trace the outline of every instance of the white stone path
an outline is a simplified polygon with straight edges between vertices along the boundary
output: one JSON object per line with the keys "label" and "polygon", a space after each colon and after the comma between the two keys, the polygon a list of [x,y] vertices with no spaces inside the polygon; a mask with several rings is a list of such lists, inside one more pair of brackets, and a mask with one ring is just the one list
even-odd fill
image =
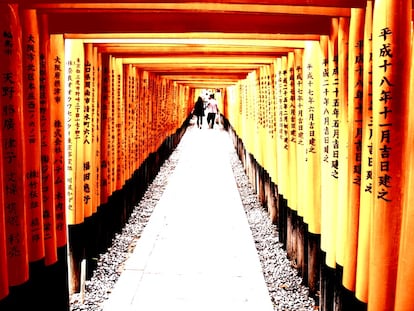
{"label": "white stone path", "polygon": [[231,168],[230,153],[234,150],[229,134],[218,127],[213,129],[189,127],[179,145],[180,151],[179,161],[169,180],[166,188],[139,240],[109,298],[104,305],[104,311],[272,311],[273,307],[266,287],[261,267]]}

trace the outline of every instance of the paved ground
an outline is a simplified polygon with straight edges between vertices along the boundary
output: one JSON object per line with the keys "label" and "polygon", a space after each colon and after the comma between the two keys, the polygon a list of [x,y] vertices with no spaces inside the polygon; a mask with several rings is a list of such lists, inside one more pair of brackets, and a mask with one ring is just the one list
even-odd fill
{"label": "paved ground", "polygon": [[205,126],[202,130],[192,126],[188,129],[178,147],[180,151],[180,160],[169,180],[167,187],[125,266],[124,270],[104,307],[104,311],[127,311],[131,310],[148,311],[272,311],[273,307],[264,280],[261,267],[231,168],[230,157],[233,146],[228,134],[218,126],[214,129],[209,129]]}

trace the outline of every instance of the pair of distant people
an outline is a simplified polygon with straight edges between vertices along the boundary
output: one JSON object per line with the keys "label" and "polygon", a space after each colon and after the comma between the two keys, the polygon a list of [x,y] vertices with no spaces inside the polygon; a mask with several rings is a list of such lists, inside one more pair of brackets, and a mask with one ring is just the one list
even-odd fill
{"label": "pair of distant people", "polygon": [[214,128],[215,119],[217,114],[218,114],[218,105],[217,101],[214,96],[214,94],[211,94],[208,99],[206,107],[204,107],[204,102],[201,96],[199,96],[195,104],[194,109],[194,115],[196,115],[197,119],[197,126],[198,128],[202,128],[203,116],[205,115],[204,111],[207,110],[207,122],[210,129]]}

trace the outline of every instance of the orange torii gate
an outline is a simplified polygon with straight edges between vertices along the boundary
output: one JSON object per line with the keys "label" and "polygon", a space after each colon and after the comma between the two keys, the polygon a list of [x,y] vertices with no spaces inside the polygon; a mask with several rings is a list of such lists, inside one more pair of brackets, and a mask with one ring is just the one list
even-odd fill
{"label": "orange torii gate", "polygon": [[[0,5],[0,15],[2,58],[0,62],[1,114],[0,247],[0,301],[8,295],[11,288],[33,280],[30,271],[39,266],[46,271],[55,265],[66,265],[61,252],[68,246],[71,260],[71,291],[77,291],[81,258],[94,252],[80,239],[97,227],[105,234],[128,213],[113,207],[120,202],[124,207],[131,181],[138,183],[138,172],[148,177],[155,169],[157,152],[172,136],[176,141],[192,107],[197,89],[216,88],[222,90],[221,111],[242,146],[249,172],[261,197],[265,187],[271,184],[280,204],[269,209],[271,219],[282,225],[280,234],[290,256],[296,261],[312,292],[322,289],[321,308],[327,310],[337,303],[332,299],[339,292],[328,284],[319,284],[319,275],[346,287],[358,302],[366,304],[369,310],[403,309],[411,302],[401,289],[413,284],[411,252],[409,246],[411,217],[410,200],[412,139],[408,121],[411,117],[412,85],[412,2],[391,0],[368,1],[286,0],[274,5],[273,0],[257,3],[246,0],[214,3],[208,1],[171,3],[114,3],[107,1],[88,3],[33,0]],[[216,16],[214,24],[195,22],[195,18]],[[111,211],[120,217],[110,220]],[[260,178],[267,173],[266,186]],[[257,177],[255,168],[260,168],[261,176]],[[308,258],[304,258],[306,242]]]}

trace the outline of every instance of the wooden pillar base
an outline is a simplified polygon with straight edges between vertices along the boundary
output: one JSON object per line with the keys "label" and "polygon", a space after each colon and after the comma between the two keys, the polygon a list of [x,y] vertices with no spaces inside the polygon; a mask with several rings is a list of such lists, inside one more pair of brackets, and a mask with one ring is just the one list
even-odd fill
{"label": "wooden pillar base", "polygon": [[334,311],[334,298],[335,276],[335,269],[328,267],[325,263],[326,252],[321,252],[322,256],[320,262],[320,311]]}
{"label": "wooden pillar base", "polygon": [[287,245],[287,211],[288,207],[287,204],[287,200],[282,196],[284,195],[279,195],[278,202],[279,203],[278,208],[279,213],[278,222],[279,240],[283,245],[284,249],[286,249]]}
{"label": "wooden pillar base", "polygon": [[68,279],[67,251],[66,246],[57,249],[58,255],[58,261],[54,264],[46,267],[43,260],[38,261],[30,264],[30,277],[28,282],[18,286],[11,287],[9,295],[0,302],[0,310],[4,311],[27,310],[56,310],[69,311],[69,291],[67,279]]}

